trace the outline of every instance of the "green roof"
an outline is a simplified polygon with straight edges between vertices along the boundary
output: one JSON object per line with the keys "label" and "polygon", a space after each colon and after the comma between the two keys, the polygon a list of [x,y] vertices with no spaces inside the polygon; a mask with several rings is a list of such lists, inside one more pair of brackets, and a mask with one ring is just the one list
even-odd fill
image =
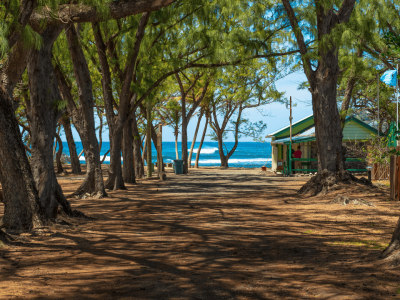
{"label": "green roof", "polygon": [[[314,127],[314,119],[313,115],[308,117],[297,122],[292,125],[292,143],[301,143],[316,140]],[[287,136],[288,131],[290,135],[290,128],[285,127],[267,136],[275,138],[271,143],[276,144],[290,144],[290,136]],[[352,121],[356,123],[369,131],[374,134],[378,134],[378,130],[369,125],[361,120],[353,116],[351,116],[346,118],[346,123],[352,122]],[[380,136],[385,136],[382,132]]]}
{"label": "green roof", "polygon": [[[311,115],[307,117],[296,122],[292,124],[292,136],[300,134],[313,127],[314,127],[314,117],[315,116]],[[277,131],[272,133],[265,137],[272,137],[276,139],[274,140],[282,139],[290,137],[290,125],[287,126]]]}

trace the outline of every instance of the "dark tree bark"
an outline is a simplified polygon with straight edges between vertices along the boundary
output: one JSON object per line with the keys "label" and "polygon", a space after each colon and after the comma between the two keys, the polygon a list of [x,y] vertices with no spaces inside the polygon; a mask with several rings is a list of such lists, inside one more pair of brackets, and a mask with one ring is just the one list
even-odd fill
{"label": "dark tree bark", "polygon": [[187,90],[185,90],[182,82],[180,78],[179,73],[176,73],[175,75],[179,85],[180,89],[181,96],[182,118],[182,122],[181,126],[182,130],[181,134],[182,142],[181,149],[182,147],[183,172],[183,174],[188,174],[188,159],[187,136],[187,131],[188,123],[192,116],[194,112],[200,104],[204,98],[206,94],[207,90],[211,77],[208,77],[207,79],[201,95],[197,100],[193,98],[193,103],[191,108],[187,114],[186,109],[186,98],[188,94],[195,86],[197,82],[201,76],[196,76],[193,82],[189,86]]}
{"label": "dark tree bark", "polygon": [[380,258],[385,260],[392,266],[399,266],[400,264],[400,217],[399,219],[394,232],[393,233],[391,241],[388,247],[381,253]]}
{"label": "dark tree bark", "polygon": [[143,13],[137,29],[135,43],[132,51],[129,55],[124,71],[124,75],[122,79],[122,85],[119,97],[118,117],[114,112],[114,101],[112,93],[112,83],[110,70],[106,54],[106,46],[101,35],[100,29],[97,24],[93,24],[93,29],[99,58],[102,70],[102,83],[106,114],[109,129],[110,145],[110,164],[108,170],[108,178],[106,184],[106,188],[115,190],[122,189],[126,189],[122,175],[121,158],[121,145],[122,131],[130,116],[131,111],[131,101],[134,95],[130,89],[131,84],[134,75],[134,71],[142,40],[144,36],[145,29],[150,17],[150,13]]}
{"label": "dark tree bark", "polygon": [[8,229],[21,230],[39,227],[43,226],[45,219],[41,212],[41,207],[38,193],[22,139],[17,121],[14,113],[13,100],[8,97],[8,93],[0,85],[0,179],[2,186],[4,207],[3,226]]}
{"label": "dark tree bark", "polygon": [[[128,1],[114,1],[109,3],[108,8],[109,14],[105,16],[103,13],[99,13],[95,7],[78,3],[80,4],[71,4],[73,3],[58,6],[58,12],[55,14],[47,8],[36,9],[30,17],[29,23],[34,29],[39,28],[44,21],[47,25],[55,24],[82,23],[92,23],[104,21],[108,19],[115,19],[115,20],[142,13],[156,11],[176,1],[177,0],[142,0]],[[35,2],[37,1],[30,0],[30,2]]]}
{"label": "dark tree bark", "polygon": [[61,117],[60,121],[64,128],[64,130],[66,137],[69,149],[71,165],[71,171],[73,174],[77,174],[81,172],[80,160],[79,159],[77,154],[76,147],[71,128],[71,125],[69,116],[64,114],[65,115]]}
{"label": "dark tree bark", "polygon": [[63,152],[63,148],[62,141],[58,133],[56,131],[55,135],[58,146],[58,150],[56,154],[56,159],[57,173],[61,173],[64,172],[64,169],[62,165],[61,158]]}
{"label": "dark tree bark", "polygon": [[189,154],[188,163],[189,161],[189,168],[193,167],[192,166],[192,163],[191,165],[193,151],[199,129],[200,123],[203,116],[203,110],[201,110],[200,115],[199,115],[197,124],[195,132],[191,146]]}
{"label": "dark tree bark", "polygon": [[92,25],[100,63],[102,71],[102,84],[106,115],[109,129],[110,151],[110,164],[107,171],[108,173],[108,178],[105,184],[106,188],[111,190],[126,189],[124,183],[122,174],[121,147],[122,126],[116,126],[116,118],[114,111],[114,98],[112,92],[112,80],[109,66],[106,54],[107,52],[106,46],[101,35],[100,28],[97,23]]}
{"label": "dark tree bark", "polygon": [[[13,99],[13,92],[16,85],[20,81],[25,70],[27,65],[27,61],[29,54],[29,49],[24,44],[22,40],[19,40],[11,50],[7,60],[4,64],[1,70],[0,75],[0,81],[3,86],[6,90],[10,99]],[[14,103],[14,107],[17,105]]]}
{"label": "dark tree bark", "polygon": [[30,120],[31,128],[32,154],[31,161],[33,176],[38,190],[41,207],[46,219],[55,219],[59,204],[66,214],[71,215],[72,211],[69,203],[66,199],[56,179],[53,161],[53,146],[57,122],[65,110],[59,110],[55,101],[60,100],[61,96],[59,92],[52,62],[52,47],[54,42],[63,29],[62,25],[54,27],[50,26],[42,32],[43,45],[40,50],[32,50],[28,60],[28,69],[30,100]]}
{"label": "dark tree bark", "polygon": [[144,176],[144,166],[143,161],[141,157],[141,139],[140,134],[138,129],[136,115],[134,115],[132,121],[132,132],[133,136],[134,154],[134,162],[135,174],[136,178],[143,178]]}
{"label": "dark tree bark", "polygon": [[[219,124],[216,111],[217,109],[215,105],[213,105],[213,111],[212,113],[214,118],[210,119],[211,126],[215,133],[217,137],[218,143],[218,149],[221,162],[221,168],[227,168],[229,167],[228,163],[229,159],[233,154],[236,151],[239,139],[239,129],[241,117],[244,108],[243,108],[242,104],[234,103],[236,104],[231,105],[225,110],[225,114],[224,119],[221,125]],[[225,131],[229,120],[233,114],[238,108],[238,114],[237,119],[235,123],[235,130],[234,134],[235,138],[235,144],[228,153],[228,149],[226,155],[224,151],[223,134]]]}
{"label": "dark tree bark", "polygon": [[79,42],[79,37],[74,25],[70,25],[66,31],[69,51],[73,62],[74,73],[78,89],[79,109],[76,105],[71,94],[70,87],[65,78],[59,66],[56,66],[56,74],[58,82],[63,98],[67,103],[67,107],[68,113],[72,119],[80,137],[85,155],[86,165],[86,177],[82,184],[73,195],[81,195],[87,193],[91,194],[97,198],[106,197],[107,193],[105,191],[101,166],[100,157],[100,152],[95,130],[94,109],[94,101],[92,91],[92,83],[90,73],[87,62]]}
{"label": "dark tree bark", "polygon": [[[315,4],[317,34],[316,38],[318,46],[318,62],[315,71],[308,55],[308,50],[296,16],[289,0],[282,0],[285,9],[293,31],[295,35],[303,61],[303,67],[309,83],[312,96],[318,163],[318,176],[324,176],[319,189],[325,191],[339,180],[348,180],[351,178],[349,173],[344,171],[342,148],[342,132],[340,118],[337,106],[337,84],[339,73],[338,52],[338,46],[335,38],[330,36],[334,28],[340,24],[348,22],[355,4],[355,0],[344,0],[339,10],[335,12],[333,5],[327,7],[323,3],[319,2]],[[307,188],[307,184],[298,192],[303,193],[307,193],[315,187]]]}
{"label": "dark tree bark", "polygon": [[26,0],[21,3],[20,15],[16,18],[16,23],[10,28],[8,37],[8,46],[12,48],[7,60],[3,63],[1,73],[0,96],[0,179],[3,191],[2,200],[4,206],[3,227],[16,230],[22,230],[40,227],[46,222],[46,215],[42,213],[40,201],[37,189],[26,153],[19,128],[14,112],[15,108],[12,97],[12,90],[26,67],[26,52],[24,56],[18,56],[23,66],[17,64],[18,60],[16,54],[22,47],[16,50],[13,47],[19,38],[25,26],[27,21],[36,5],[36,1]]}
{"label": "dark tree bark", "polygon": [[206,135],[209,119],[209,117],[207,113],[206,116],[206,121],[202,136],[199,146],[197,151],[195,164],[195,168],[198,168],[199,159],[201,151],[202,146]]}
{"label": "dark tree bark", "polygon": [[12,48],[14,44],[18,41],[25,27],[28,23],[29,22],[33,12],[37,5],[37,0],[22,0],[21,3],[19,13],[15,20],[8,31],[9,33],[7,37],[9,47]]}
{"label": "dark tree bark", "polygon": [[135,178],[134,160],[133,147],[133,141],[132,126],[133,120],[131,119],[124,128],[123,131],[123,145],[122,149],[123,157],[123,178],[125,183],[136,183]]}

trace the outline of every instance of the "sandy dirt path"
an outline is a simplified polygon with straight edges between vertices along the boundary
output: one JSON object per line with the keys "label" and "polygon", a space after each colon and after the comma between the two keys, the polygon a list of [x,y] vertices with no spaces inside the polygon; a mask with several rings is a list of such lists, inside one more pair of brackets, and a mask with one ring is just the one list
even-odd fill
{"label": "sandy dirt path", "polygon": [[[199,169],[185,176],[172,174],[169,169],[167,181],[143,180],[137,185],[127,185],[128,191],[109,191],[109,199],[70,199],[73,208],[83,212],[92,219],[79,218],[68,220],[71,224],[61,223],[36,232],[20,235],[24,242],[0,248],[0,299],[205,299],[389,299],[400,298],[400,278],[398,270],[384,268],[377,264],[377,257],[389,242],[399,215],[399,203],[388,201],[388,191],[357,186],[346,191],[351,198],[362,198],[373,203],[376,207],[327,204],[334,197],[301,197],[295,194],[307,178],[285,178],[269,176],[257,170],[235,170]],[[65,194],[72,193],[81,181],[76,179],[58,178]]]}

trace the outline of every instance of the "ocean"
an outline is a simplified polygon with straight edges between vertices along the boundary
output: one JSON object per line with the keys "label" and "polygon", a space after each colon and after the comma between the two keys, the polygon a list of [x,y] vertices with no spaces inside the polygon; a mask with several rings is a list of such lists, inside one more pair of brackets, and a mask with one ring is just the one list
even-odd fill
{"label": "ocean", "polygon": [[[230,167],[257,168],[263,166],[271,167],[271,147],[270,143],[250,142],[239,142],[237,149],[229,160],[228,163]],[[200,153],[199,166],[220,166],[220,160],[217,146],[217,142],[204,142]],[[175,158],[175,142],[163,142],[163,153],[164,163],[171,163]],[[109,149],[109,142],[103,142],[101,152],[101,160],[104,155]],[[195,164],[196,155],[199,144],[197,141],[195,145],[192,158],[192,164]],[[69,151],[67,142],[63,142],[63,153],[69,156]],[[81,142],[75,142],[78,154],[83,150]],[[152,150],[152,154],[153,162],[156,163],[156,151],[153,145]],[[230,150],[233,146],[235,142],[226,142],[226,147]],[[179,155],[181,159],[181,142],[178,143]],[[110,158],[108,155],[103,164],[109,164]],[[81,162],[85,161],[83,154],[80,158]],[[191,143],[188,143],[188,148],[190,151]]]}

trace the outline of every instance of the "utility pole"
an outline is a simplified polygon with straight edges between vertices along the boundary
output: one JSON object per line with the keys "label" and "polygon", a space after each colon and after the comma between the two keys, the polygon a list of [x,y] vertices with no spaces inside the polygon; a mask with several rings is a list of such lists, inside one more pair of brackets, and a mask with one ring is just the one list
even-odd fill
{"label": "utility pole", "polygon": [[289,116],[290,124],[290,141],[289,158],[289,175],[293,174],[292,173],[292,157],[291,159],[292,151],[292,118],[293,120],[292,113],[292,98],[290,95],[290,118]]}
{"label": "utility pole", "polygon": [[380,112],[379,95],[379,82],[380,82],[379,78],[379,74],[377,74],[377,94],[378,110],[378,127],[377,125],[378,133],[378,139],[380,136]]}
{"label": "utility pole", "polygon": [[159,123],[158,127],[157,140],[157,169],[158,175],[160,180],[164,180],[163,167],[162,147],[162,123]]}
{"label": "utility pole", "polygon": [[152,160],[151,141],[151,126],[152,122],[151,117],[151,103],[150,99],[148,99],[147,104],[147,178],[150,178],[152,175]]}

